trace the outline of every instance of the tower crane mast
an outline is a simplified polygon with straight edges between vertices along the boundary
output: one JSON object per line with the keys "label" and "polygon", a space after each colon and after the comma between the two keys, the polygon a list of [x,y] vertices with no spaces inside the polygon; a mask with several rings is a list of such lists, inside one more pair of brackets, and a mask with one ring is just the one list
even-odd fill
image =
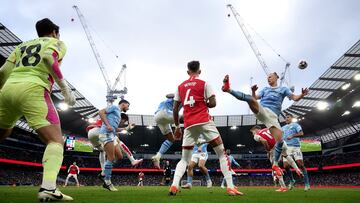
{"label": "tower crane mast", "polygon": [[[249,44],[252,50],[261,66],[267,76],[270,72],[270,71],[254,41],[247,28],[245,25],[243,18],[241,16],[234,7],[230,4],[227,5],[227,6],[231,11],[243,33]],[[288,86],[289,84],[288,80],[287,82],[285,76],[287,71],[289,71],[290,63],[288,62],[286,62],[285,69],[283,73],[281,74],[280,79],[280,86],[282,86],[284,82],[287,83]],[[280,58],[284,60],[279,54],[277,54]]]}
{"label": "tower crane mast", "polygon": [[127,95],[127,88],[125,87],[121,90],[117,90],[116,87],[119,82],[121,77],[126,69],[126,64],[123,65],[113,85],[111,85],[111,83],[100,55],[98,50],[96,46],[84,16],[80,10],[75,4],[73,7],[75,10],[77,14],[82,26],[87,38],[98,65],[101,71],[103,77],[105,81],[107,87],[107,91],[106,100],[108,104],[109,105],[113,103],[117,98],[118,95],[122,99],[126,93]]}
{"label": "tower crane mast", "polygon": [[265,62],[265,61],[262,56],[255,43],[247,29],[244,23],[244,21],[243,19],[233,6],[230,4],[227,5],[227,6],[231,11],[237,22],[237,23],[241,29],[245,36],[249,44],[257,59],[265,73],[267,76],[270,72],[269,69]]}

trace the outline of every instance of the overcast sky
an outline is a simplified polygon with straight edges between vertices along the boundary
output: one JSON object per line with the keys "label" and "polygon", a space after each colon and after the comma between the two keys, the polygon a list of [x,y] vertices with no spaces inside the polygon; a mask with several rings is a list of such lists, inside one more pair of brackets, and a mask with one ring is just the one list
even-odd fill
{"label": "overcast sky", "polygon": [[[47,17],[60,26],[61,37],[68,49],[61,68],[66,79],[71,83],[93,104],[99,108],[105,107],[106,86],[82,27],[72,5],[78,5],[89,25],[111,81],[114,81],[123,64],[127,64],[126,85],[129,91],[126,97],[131,103],[129,114],[153,114],[160,102],[165,99],[166,94],[174,91],[183,80],[187,79],[186,65],[189,60],[199,60],[202,68],[201,78],[207,81],[214,88],[217,98],[218,106],[210,112],[215,115],[225,115],[248,114],[248,108],[245,103],[239,101],[221,91],[222,79],[225,74],[230,74],[232,88],[249,92],[250,76],[260,88],[266,85],[266,77],[250,47],[232,15],[228,17],[227,3],[233,4],[245,21],[287,60],[291,63],[291,82],[296,88],[295,94],[300,93],[301,87],[308,87],[347,50],[360,38],[360,1],[356,0],[239,0],[235,1],[215,0],[92,0],[87,1],[63,0],[40,1],[1,0],[0,21],[22,40],[29,40],[36,37],[34,25],[37,20]],[[249,30],[272,71],[282,72],[285,65],[253,31]],[[305,70],[296,69],[299,59],[305,59],[309,65]],[[284,102],[284,108],[292,102]]]}

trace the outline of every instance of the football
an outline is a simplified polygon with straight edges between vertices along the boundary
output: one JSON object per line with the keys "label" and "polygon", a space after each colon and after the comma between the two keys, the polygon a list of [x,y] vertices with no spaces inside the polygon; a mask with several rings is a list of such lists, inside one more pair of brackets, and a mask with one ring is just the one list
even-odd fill
{"label": "football", "polygon": [[308,65],[306,61],[304,60],[300,60],[299,64],[298,65],[299,70],[300,69],[304,69],[307,68]]}

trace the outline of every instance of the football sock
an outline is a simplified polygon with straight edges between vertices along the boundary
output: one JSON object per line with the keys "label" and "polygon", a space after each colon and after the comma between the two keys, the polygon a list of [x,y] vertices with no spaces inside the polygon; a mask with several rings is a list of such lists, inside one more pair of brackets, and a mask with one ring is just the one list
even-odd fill
{"label": "football sock", "polygon": [[121,141],[120,142],[120,148],[122,152],[124,152],[132,164],[133,160],[134,162],[135,160],[132,153],[126,145]]}
{"label": "football sock", "polygon": [[303,168],[302,172],[304,176],[304,182],[305,186],[310,186],[308,174],[306,169],[304,166],[304,170]]}
{"label": "football sock", "polygon": [[192,150],[184,149],[182,151],[182,157],[180,161],[178,163],[176,167],[173,181],[172,186],[180,187],[179,186],[180,181],[186,170],[186,168],[191,158],[192,154]]}
{"label": "football sock", "polygon": [[192,185],[192,183],[193,177],[191,176],[187,176],[187,183]]}
{"label": "football sock", "polygon": [[224,146],[225,145],[221,144],[217,146],[213,148],[213,149],[219,158],[220,166],[222,172],[226,181],[227,187],[232,188],[234,188],[234,186],[232,178],[231,169],[229,164],[229,160],[226,154],[225,153]]}
{"label": "football sock", "polygon": [[286,186],[283,179],[283,176],[279,176],[281,177],[278,177],[280,186],[283,188],[286,188]]}
{"label": "football sock", "polygon": [[252,96],[239,91],[230,90],[230,92],[229,93],[239,100],[246,101],[246,102],[250,102],[252,100]]}
{"label": "football sock", "polygon": [[209,173],[206,173],[204,176],[206,180],[207,181],[211,180]]}
{"label": "football sock", "polygon": [[300,170],[299,169],[296,163],[291,156],[287,156],[285,157],[288,162],[291,166],[292,167],[296,170]]}
{"label": "football sock", "polygon": [[110,181],[111,179],[113,164],[111,161],[107,160],[106,159],[104,166],[105,170],[104,171],[105,175],[105,179],[106,181]]}
{"label": "football sock", "polygon": [[281,141],[276,142],[275,146],[274,157],[274,164],[277,165],[278,165],[278,161],[279,161],[282,150],[283,142],[283,140],[279,140]]}
{"label": "football sock", "polygon": [[105,175],[104,171],[105,157],[105,152],[104,151],[100,151],[99,156],[99,161],[101,166],[102,172],[101,170],[101,175],[104,176]]}
{"label": "football sock", "polygon": [[47,145],[47,146],[44,153],[42,161],[43,165],[43,178],[41,187],[48,190],[52,190],[56,189],[56,184],[57,176],[59,172],[63,159],[63,145],[62,145],[58,143],[52,142]]}
{"label": "football sock", "polygon": [[223,186],[224,187],[226,182],[224,177],[222,180],[221,186]]}
{"label": "football sock", "polygon": [[285,169],[286,173],[289,178],[291,182],[295,182],[295,179],[294,178],[291,170],[290,167]]}
{"label": "football sock", "polygon": [[173,145],[173,142],[169,141],[170,140],[165,140],[162,144],[160,148],[159,152],[161,155],[160,157],[167,152],[169,148]]}

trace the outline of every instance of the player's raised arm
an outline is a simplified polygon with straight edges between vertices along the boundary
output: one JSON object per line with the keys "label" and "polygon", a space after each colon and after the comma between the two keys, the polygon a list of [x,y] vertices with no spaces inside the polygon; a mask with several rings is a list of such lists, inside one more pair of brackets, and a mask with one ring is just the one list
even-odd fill
{"label": "player's raised arm", "polygon": [[207,101],[207,106],[208,108],[212,108],[216,107],[216,100],[214,92],[211,86],[207,83],[206,82],[205,89],[205,98]]}
{"label": "player's raised arm", "polygon": [[113,131],[113,129],[108,120],[106,116],[107,110],[108,109],[102,109],[99,111],[99,115],[104,124],[105,124],[108,131]]}
{"label": "player's raised arm", "polygon": [[257,100],[261,98],[260,95],[257,95],[256,92],[258,90],[258,86],[257,85],[253,85],[251,88],[252,93],[252,97],[253,97]]}
{"label": "player's raised arm", "polygon": [[12,71],[15,66],[15,63],[9,62],[11,61],[6,61],[4,65],[1,67],[0,72],[0,88],[1,90],[3,85],[4,85]]}
{"label": "player's raised arm", "polygon": [[179,112],[181,104],[180,100],[180,96],[177,89],[175,94],[173,106],[173,117],[175,126],[176,126],[174,134],[175,139],[181,139],[182,134],[179,123]]}
{"label": "player's raised arm", "polygon": [[296,101],[298,101],[308,94],[309,90],[308,88],[302,88],[302,93],[298,95],[292,94],[291,93],[290,99]]}
{"label": "player's raised arm", "polygon": [[209,108],[213,108],[216,107],[216,99],[214,94],[212,97],[210,97],[207,103],[207,107]]}

